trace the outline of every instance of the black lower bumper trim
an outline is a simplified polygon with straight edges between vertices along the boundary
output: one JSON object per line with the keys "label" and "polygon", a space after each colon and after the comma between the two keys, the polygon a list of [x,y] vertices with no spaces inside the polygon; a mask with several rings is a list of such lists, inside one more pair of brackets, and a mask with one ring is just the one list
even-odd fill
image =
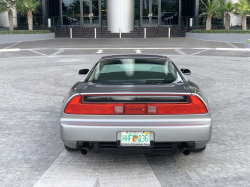
{"label": "black lower bumper trim", "polygon": [[176,154],[178,151],[178,147],[179,143],[177,142],[156,142],[152,141],[150,142],[150,146],[121,146],[119,141],[115,142],[90,142],[93,146],[94,151],[97,155],[102,149],[109,150],[146,150],[148,151],[153,150],[170,151],[174,154]]}

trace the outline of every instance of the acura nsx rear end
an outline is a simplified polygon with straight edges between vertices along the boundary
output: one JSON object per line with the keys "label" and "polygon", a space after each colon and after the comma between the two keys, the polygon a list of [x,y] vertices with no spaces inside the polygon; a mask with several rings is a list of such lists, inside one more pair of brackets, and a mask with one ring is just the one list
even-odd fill
{"label": "acura nsx rear end", "polygon": [[212,126],[210,113],[207,100],[197,85],[186,78],[185,75],[192,73],[187,69],[178,69],[170,59],[164,56],[152,55],[119,55],[114,56],[107,56],[100,59],[91,70],[83,69],[78,72],[85,75],[84,79],[75,84],[65,98],[63,104],[61,115],[61,137],[67,150],[72,151],[82,150],[82,153],[86,153],[86,148],[92,147],[97,154],[104,149],[127,150],[168,150],[175,154],[180,149],[184,149],[188,155],[189,151],[203,151],[211,138],[211,130]]}

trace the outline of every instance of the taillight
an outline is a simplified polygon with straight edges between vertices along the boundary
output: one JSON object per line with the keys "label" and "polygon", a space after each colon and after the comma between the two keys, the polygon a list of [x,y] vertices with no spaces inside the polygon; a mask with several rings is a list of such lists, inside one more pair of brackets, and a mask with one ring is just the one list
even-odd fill
{"label": "taillight", "polygon": [[110,115],[119,114],[123,114],[124,112],[123,113],[124,104],[116,103],[118,104],[112,103],[113,104],[103,103],[81,103],[81,96],[75,96],[75,97],[71,99],[65,108],[64,113],[69,114],[80,114],[99,115]]}
{"label": "taillight", "polygon": [[146,115],[144,114],[151,115],[167,115],[190,114],[200,114],[207,113],[207,109],[203,102],[196,96],[193,95],[189,97],[190,103],[150,103],[146,104],[136,103],[129,104],[123,103],[82,103],[82,96],[76,96],[70,100],[65,108],[64,113],[69,114],[75,114],[98,115]]}
{"label": "taillight", "polygon": [[202,101],[197,97],[192,95],[191,97],[190,95],[190,102],[188,103],[157,103],[147,104],[148,108],[147,114],[157,115],[172,114],[198,114],[207,113],[207,111],[206,107]]}

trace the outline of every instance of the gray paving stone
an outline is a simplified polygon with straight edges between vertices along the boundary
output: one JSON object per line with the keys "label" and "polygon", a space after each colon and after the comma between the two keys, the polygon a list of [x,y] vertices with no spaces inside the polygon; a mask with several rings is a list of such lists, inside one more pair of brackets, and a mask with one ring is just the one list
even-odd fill
{"label": "gray paving stone", "polygon": [[84,67],[89,68],[100,56],[76,56],[38,57],[12,58],[1,58],[0,77],[1,88],[0,107],[1,114],[0,119],[0,146],[1,150],[0,155],[0,186],[78,186],[84,184],[84,186],[131,186],[138,185],[144,182],[149,186],[250,186],[250,147],[248,143],[250,139],[249,112],[249,68],[250,58],[199,56],[186,56],[174,55],[169,57],[179,66],[191,69],[192,73],[188,78],[195,81],[203,90],[209,101],[213,119],[213,136],[206,149],[203,153],[191,153],[188,157],[181,154],[173,155],[169,153],[163,154],[103,154],[95,155],[91,152],[84,156],[79,153],[69,153],[65,151],[59,135],[59,119],[61,103],[64,95],[67,91],[81,76],[77,75],[77,71]]}

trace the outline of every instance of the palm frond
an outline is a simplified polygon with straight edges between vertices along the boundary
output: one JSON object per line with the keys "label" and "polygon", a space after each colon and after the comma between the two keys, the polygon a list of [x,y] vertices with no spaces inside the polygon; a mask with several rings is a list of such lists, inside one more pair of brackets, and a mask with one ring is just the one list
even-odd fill
{"label": "palm frond", "polygon": [[244,16],[250,13],[250,6],[247,0],[238,0],[237,4],[236,2],[234,6],[235,7],[234,14],[240,16]]}
{"label": "palm frond", "polygon": [[37,12],[38,8],[41,6],[41,2],[38,0],[19,0],[18,2],[17,0],[16,8],[17,6],[17,11],[21,14],[27,14],[29,12]]}

